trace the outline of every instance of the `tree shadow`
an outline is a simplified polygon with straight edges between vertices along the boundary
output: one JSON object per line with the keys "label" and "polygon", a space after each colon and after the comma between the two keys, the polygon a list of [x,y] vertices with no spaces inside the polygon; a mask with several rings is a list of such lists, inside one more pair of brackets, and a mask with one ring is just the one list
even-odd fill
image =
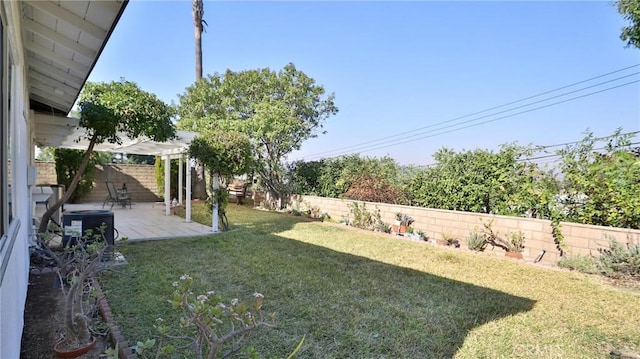
{"label": "tree shadow", "polygon": [[[200,289],[231,295],[259,291],[265,294],[265,311],[275,311],[278,327],[253,333],[251,342],[264,357],[285,357],[305,334],[305,342],[299,358],[451,358],[461,348],[470,331],[487,323],[531,310],[536,301],[500,291],[332,249],[318,245],[283,237],[276,234],[308,220],[302,217],[274,214],[246,219],[248,224],[236,223],[235,227],[244,229],[213,236],[154,242],[131,243],[126,251],[130,265],[124,269],[126,275],[119,277],[117,286],[109,288],[109,280],[105,283],[111,295],[123,297],[114,301],[145,303],[144,307],[118,318],[124,328],[139,326],[141,322],[151,326],[155,318],[170,315],[162,312],[167,300],[163,295],[171,284],[165,280],[156,282],[136,273],[153,273],[153,278],[177,278],[185,273],[193,275],[200,283]],[[328,225],[325,235],[330,236],[341,228]],[[160,265],[157,260],[171,258],[171,266]],[[115,304],[114,313],[127,311]],[[449,265],[465,266],[453,259]]]}
{"label": "tree shadow", "polygon": [[[269,234],[264,240],[270,244],[261,251],[263,259],[251,258],[250,275],[270,282],[269,299],[278,312],[277,319],[284,322],[299,321],[301,328],[282,327],[292,337],[307,335],[305,349],[300,356],[317,358],[374,357],[405,358],[449,358],[454,356],[471,330],[495,320],[531,310],[535,304],[534,300],[408,268],[393,265],[311,244]],[[260,279],[251,284],[260,288]],[[290,301],[298,302],[297,306],[288,305]],[[266,332],[258,335],[270,335]]]}

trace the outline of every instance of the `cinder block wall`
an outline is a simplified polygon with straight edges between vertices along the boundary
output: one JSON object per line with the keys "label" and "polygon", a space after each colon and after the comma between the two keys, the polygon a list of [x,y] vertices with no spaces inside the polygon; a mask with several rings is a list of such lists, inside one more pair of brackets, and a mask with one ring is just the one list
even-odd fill
{"label": "cinder block wall", "polygon": [[[430,238],[441,239],[443,233],[449,234],[460,240],[462,246],[466,246],[465,240],[469,233],[474,231],[481,232],[484,223],[493,220],[492,229],[503,236],[511,232],[522,231],[525,237],[525,248],[523,252],[525,259],[532,260],[536,258],[542,249],[546,251],[542,262],[555,264],[561,258],[551,233],[551,222],[547,220],[493,215],[433,209],[378,203],[364,202],[368,211],[373,212],[379,209],[382,221],[392,224],[395,219],[395,213],[400,212],[405,213],[416,219],[412,226],[417,230],[422,230]],[[611,227],[605,227],[562,222],[561,229],[569,250],[568,255],[579,255],[598,254],[598,248],[606,247],[609,242],[608,238],[613,237],[622,242],[640,239],[640,230],[634,230]],[[310,196],[293,196],[292,201],[293,205],[305,208],[316,206],[336,220],[349,219],[351,215],[349,205],[354,202],[363,203],[358,201]],[[503,253],[502,249],[490,247],[486,250]]]}
{"label": "cinder block wall", "polygon": [[57,184],[57,180],[55,166],[55,162],[48,162],[36,161],[35,165],[37,173],[36,184]]}
{"label": "cinder block wall", "polygon": [[155,170],[153,165],[115,164],[110,164],[106,165],[97,165],[96,168],[93,190],[86,196],[82,200],[82,202],[96,202],[103,201],[107,196],[106,181],[113,182],[117,188],[122,188],[124,182],[126,184],[127,190],[134,202],[152,202],[161,200],[156,193],[159,193],[155,178]]}
{"label": "cinder block wall", "polygon": [[[133,202],[152,202],[161,200],[158,195],[159,191],[156,184],[155,175],[155,169],[153,165],[111,164],[107,165],[98,165],[95,172],[94,187],[90,193],[81,200],[81,202],[103,202],[107,195],[107,190],[105,182],[108,180],[114,183],[120,189],[125,182]],[[36,166],[38,174],[37,179],[37,184],[55,184],[57,181],[54,162],[36,162]]]}

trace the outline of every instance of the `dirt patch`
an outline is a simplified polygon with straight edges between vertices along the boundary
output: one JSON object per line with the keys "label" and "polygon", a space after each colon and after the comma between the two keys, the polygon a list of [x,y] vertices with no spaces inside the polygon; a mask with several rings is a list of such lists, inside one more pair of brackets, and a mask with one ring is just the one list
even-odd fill
{"label": "dirt patch", "polygon": [[[63,330],[62,310],[64,306],[64,296],[60,288],[55,286],[57,274],[52,272],[43,274],[31,274],[30,276],[24,318],[24,326],[21,347],[21,359],[47,359],[56,358],[52,348],[60,338]],[[97,343],[96,347],[86,354],[79,357],[85,359],[97,359],[104,353],[107,343],[104,336],[96,336]]]}

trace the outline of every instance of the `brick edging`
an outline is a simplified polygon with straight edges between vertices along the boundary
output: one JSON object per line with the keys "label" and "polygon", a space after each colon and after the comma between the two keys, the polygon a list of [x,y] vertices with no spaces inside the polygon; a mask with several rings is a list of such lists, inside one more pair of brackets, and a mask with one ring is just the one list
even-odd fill
{"label": "brick edging", "polygon": [[137,356],[129,346],[122,333],[119,327],[115,322],[113,318],[112,312],[98,280],[94,277],[92,280],[92,284],[97,292],[97,300],[100,313],[103,319],[109,326],[109,335],[112,343],[118,347],[118,357],[125,359],[137,359]]}

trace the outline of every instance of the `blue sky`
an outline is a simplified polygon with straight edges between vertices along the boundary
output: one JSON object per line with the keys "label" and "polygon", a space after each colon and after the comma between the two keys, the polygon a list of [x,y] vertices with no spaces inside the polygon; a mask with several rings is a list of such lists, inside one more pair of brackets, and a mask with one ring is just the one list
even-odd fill
{"label": "blue sky", "polygon": [[[289,158],[314,160],[324,156],[355,152],[368,156],[390,156],[402,164],[430,165],[433,152],[444,146],[456,149],[497,148],[499,144],[516,141],[521,144],[547,145],[579,140],[587,127],[599,135],[608,135],[620,126],[626,131],[640,131],[640,82],[590,96],[469,128],[442,134],[436,128],[488,115],[528,103],[523,102],[435,127],[427,127],[640,63],[640,49],[625,48],[618,35],[625,22],[609,2],[364,2],[356,1],[286,2],[205,1],[206,32],[203,36],[203,69],[205,74],[268,67],[276,70],[291,62],[335,95],[339,113],[326,121],[324,128],[328,133],[307,141]],[[125,77],[170,103],[194,81],[194,33],[190,1],[133,1],[129,4],[89,79],[93,81],[110,81]],[[536,101],[624,76],[628,77],[545,102],[481,119],[470,124],[489,120],[640,79],[640,65],[605,77],[530,100]],[[352,146],[375,140],[363,150]],[[389,146],[404,137],[408,143]],[[416,137],[391,136],[406,132]]]}

